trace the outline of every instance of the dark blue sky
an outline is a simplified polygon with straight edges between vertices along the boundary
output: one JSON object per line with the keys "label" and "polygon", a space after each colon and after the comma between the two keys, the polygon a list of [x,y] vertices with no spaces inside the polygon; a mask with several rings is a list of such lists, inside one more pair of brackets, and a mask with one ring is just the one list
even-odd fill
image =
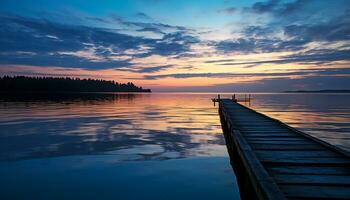
{"label": "dark blue sky", "polygon": [[8,1],[2,0],[0,8],[0,75],[66,76],[102,78],[123,82],[131,81],[158,91],[271,91],[302,89],[350,89],[350,0],[269,0],[265,1],[247,0],[243,1],[231,0],[172,1],[168,0],[102,1],[92,0],[88,1],[76,0],[47,1],[35,0]]}

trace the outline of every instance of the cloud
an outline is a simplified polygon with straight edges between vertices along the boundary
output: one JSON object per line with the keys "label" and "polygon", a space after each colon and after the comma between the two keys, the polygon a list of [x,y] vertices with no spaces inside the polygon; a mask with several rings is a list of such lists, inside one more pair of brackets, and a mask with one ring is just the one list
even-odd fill
{"label": "cloud", "polygon": [[274,9],[278,6],[279,0],[269,0],[265,2],[258,2],[254,3],[252,7],[250,9],[255,12],[260,13],[270,12],[274,11]]}
{"label": "cloud", "polygon": [[147,73],[158,72],[165,69],[168,69],[174,66],[170,65],[164,65],[162,66],[149,67],[140,69],[136,72],[143,73]]}
{"label": "cloud", "polygon": [[350,81],[349,77],[343,76],[344,77],[334,76],[330,76],[324,75],[326,76],[309,76],[291,79],[287,78],[267,78],[260,80],[250,82],[234,83],[222,84],[218,84],[211,86],[201,88],[204,91],[224,91],[247,92],[259,92],[263,91],[268,92],[280,92],[290,90],[305,90],[303,89],[311,90],[334,89],[349,89]]}
{"label": "cloud", "polygon": [[191,45],[195,44],[200,42],[201,41],[197,38],[193,36],[186,34],[186,32],[177,32],[173,33],[165,34],[162,39],[161,39],[156,42],[155,42],[148,44],[152,49],[150,53],[163,56],[167,56],[174,55],[178,56],[185,55],[190,52],[191,52]]}
{"label": "cloud", "polygon": [[[69,21],[71,13],[65,13],[60,16],[55,16],[49,11],[39,17],[28,17],[4,14],[0,15],[0,62],[1,66],[24,65],[47,67],[55,66],[65,68],[81,68],[92,73],[98,73],[98,69],[111,69],[136,73],[135,79],[157,80],[163,78],[221,78],[220,83],[225,80],[244,77],[275,80],[281,77],[300,76],[343,76],[348,75],[348,71],[341,69],[319,69],[319,65],[337,67],[335,61],[344,64],[350,62],[350,5],[348,1],[340,0],[335,3],[329,1],[275,0],[268,0],[255,3],[248,7],[242,7],[232,4],[219,10],[215,9],[216,15],[207,23],[208,27],[200,27],[192,28],[185,26],[163,23],[151,17],[147,13],[131,11],[122,12],[124,16],[105,13],[105,17],[90,16],[80,13],[74,13]],[[302,64],[308,67],[318,69],[294,71],[279,71],[275,73],[260,73],[233,73],[235,66],[248,68],[268,64],[275,69],[284,64]],[[262,55],[248,61],[231,59],[208,60],[217,57],[224,58],[247,54],[252,58],[254,54],[271,53],[272,58],[259,59]],[[178,73],[167,73],[169,69],[177,69]],[[290,68],[294,65],[285,65],[280,67]],[[232,17],[217,14],[231,14]],[[220,24],[224,24],[225,28],[220,29]],[[213,73],[194,73],[204,71]],[[194,24],[190,21],[183,24]],[[215,73],[219,69],[223,73]],[[206,66],[205,63],[214,63]],[[274,55],[284,55],[278,57]]]}
{"label": "cloud", "polygon": [[220,13],[229,14],[230,15],[236,13],[238,9],[234,7],[226,7],[228,8],[220,9],[217,11]]}
{"label": "cloud", "polygon": [[[185,31],[178,31],[164,34],[161,38],[157,39],[146,38],[142,36],[136,36],[120,33],[114,29],[67,25],[53,22],[47,20],[10,15],[0,15],[0,21],[3,27],[0,31],[0,63],[5,64],[22,64],[42,66],[52,66],[73,67],[89,69],[99,69],[129,67],[133,67],[129,61],[131,56],[136,57],[143,57],[153,55],[160,55],[162,56],[186,54],[191,52],[191,45],[200,42],[195,36],[190,35]],[[169,27],[164,24],[152,24],[141,23],[145,28],[139,31],[152,30],[162,32],[152,26],[165,27]],[[22,55],[17,52],[27,52],[32,55]]]}
{"label": "cloud", "polygon": [[98,62],[100,61],[93,61],[88,59],[70,55],[50,54],[39,54],[34,56],[30,55],[13,55],[9,56],[5,55],[0,55],[0,64],[17,64],[21,65],[44,66],[56,66],[74,68],[90,69],[91,70],[110,69],[124,67],[132,67],[132,63],[129,62],[129,60],[109,60]]}
{"label": "cloud", "polygon": [[[273,15],[281,14],[281,16],[274,16],[265,21],[257,23],[248,23],[243,25],[239,32],[235,31],[232,32],[235,37],[228,39],[210,43],[221,53],[235,53],[242,54],[291,51],[292,52],[305,51],[310,43],[321,43],[342,42],[348,45],[343,45],[349,47],[350,38],[350,4],[344,1],[339,1],[339,5],[331,5],[319,3],[315,4],[324,10],[323,13],[313,14],[310,11],[311,2],[299,1],[294,1],[286,3],[279,0],[272,0],[264,2],[258,2],[252,5],[249,9],[245,7],[245,12],[264,13],[269,13]],[[333,9],[327,9],[326,5]],[[338,10],[337,14],[333,10]],[[303,7],[307,5],[308,7]]]}
{"label": "cloud", "polygon": [[[110,23],[117,23],[121,25],[123,25],[127,27],[127,29],[133,29],[137,30],[144,29],[156,29],[166,33],[181,31],[190,31],[192,30],[183,26],[176,26],[163,23],[155,22],[154,21],[156,20],[149,20],[152,22],[139,22],[131,21],[127,20],[120,16],[115,14],[112,14],[108,17],[111,19]],[[139,13],[136,15],[142,15],[142,18],[150,18],[149,16],[143,13]]]}
{"label": "cloud", "polygon": [[221,52],[226,53],[238,53],[242,54],[251,53],[261,53],[274,52],[291,51],[295,51],[302,50],[308,42],[301,40],[294,39],[288,40],[284,40],[276,38],[272,39],[266,38],[252,38],[246,37],[248,38],[240,38],[232,40],[225,40],[214,43],[215,48]]}
{"label": "cloud", "polygon": [[[87,44],[91,44],[105,46],[112,46],[117,49],[124,50],[134,48],[139,45],[149,42],[149,40],[139,37],[135,37],[124,34],[117,33],[112,30],[81,26],[74,26],[55,23],[44,20],[34,19],[17,16],[2,16],[0,20],[3,25],[2,31],[0,32],[1,40],[1,44],[0,51],[21,51],[44,52],[71,51],[77,51],[83,49]],[[47,36],[55,36],[53,37],[49,37]]]}
{"label": "cloud", "polygon": [[295,24],[284,26],[284,34],[289,37],[294,38],[294,40],[313,41],[327,41],[334,42],[332,41],[350,40],[350,11],[341,16],[330,20],[326,22],[314,24],[309,24],[295,25]]}
{"label": "cloud", "polygon": [[127,71],[137,73],[152,73],[161,71],[167,69],[175,67],[172,65],[161,65],[161,66],[145,67],[134,69],[122,68],[117,70],[123,71]]}
{"label": "cloud", "polygon": [[334,61],[350,61],[350,49],[346,50],[338,50],[322,49],[320,50],[312,50],[305,52],[301,53],[297,53],[285,56],[281,56],[280,58],[271,60],[249,61],[240,62],[236,60],[232,59],[228,59],[212,60],[204,61],[207,63],[215,63],[219,65],[250,65],[250,67],[256,66],[262,64],[285,64],[292,63],[313,64],[311,65],[319,64],[317,65],[330,63]]}
{"label": "cloud", "polygon": [[251,7],[247,8],[245,8],[245,10],[253,12],[260,14],[269,13],[276,15],[289,15],[299,11],[304,5],[312,2],[310,1],[298,0],[290,2],[284,2],[281,0],[269,0],[267,1],[254,3]]}
{"label": "cloud", "polygon": [[154,21],[154,19],[145,13],[143,12],[137,12],[136,15],[137,18],[140,18],[152,21]]}
{"label": "cloud", "polygon": [[282,58],[288,63],[296,62],[300,62],[307,63],[312,62],[320,64],[329,63],[329,62],[347,60],[345,61],[350,61],[350,49],[344,50],[339,50],[331,49],[333,50],[326,49],[322,49],[320,50],[311,50],[307,52],[303,53],[299,53],[287,56],[283,56]]}
{"label": "cloud", "polygon": [[[233,14],[238,12],[242,13],[259,14],[257,15],[265,14],[269,14],[276,17],[286,17],[291,15],[300,14],[301,10],[302,10],[311,5],[311,7],[320,2],[316,0],[306,0],[308,1],[302,0],[286,1],[282,0],[269,0],[265,1],[259,1],[254,3],[250,6],[241,8],[237,7],[228,7],[223,9],[219,9],[218,12],[221,13],[229,14]],[[340,2],[343,3],[345,2]]]}
{"label": "cloud", "polygon": [[152,80],[164,78],[175,78],[179,79],[192,78],[234,78],[251,77],[258,78],[256,77],[265,78],[278,77],[276,78],[284,77],[297,76],[318,75],[316,76],[323,75],[333,75],[346,76],[350,75],[350,69],[345,69],[324,68],[320,68],[318,69],[298,69],[298,71],[286,72],[254,73],[182,73],[172,74],[150,75],[146,75],[143,77],[147,80]]}
{"label": "cloud", "polygon": [[216,45],[217,50],[225,52],[240,52],[244,53],[253,52],[257,50],[255,45],[255,41],[247,39],[241,38],[240,38],[236,40],[229,40],[219,41]]}
{"label": "cloud", "polygon": [[146,27],[148,28],[143,28],[136,31],[143,32],[152,32],[160,34],[165,34],[161,29],[153,27]]}
{"label": "cloud", "polygon": [[286,15],[291,14],[298,11],[300,9],[307,4],[311,2],[311,1],[298,0],[290,2],[284,2],[281,0],[267,0],[269,1],[261,2],[256,2],[251,8],[247,8],[253,12],[260,13],[271,13],[277,15]]}

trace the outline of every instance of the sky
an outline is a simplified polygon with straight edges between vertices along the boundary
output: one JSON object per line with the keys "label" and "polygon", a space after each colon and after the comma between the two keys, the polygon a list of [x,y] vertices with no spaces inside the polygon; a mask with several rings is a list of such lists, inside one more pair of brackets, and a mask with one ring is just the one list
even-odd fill
{"label": "sky", "polygon": [[350,0],[192,0],[136,0],[132,1],[120,0],[1,0],[0,5],[0,75],[13,75],[93,78],[129,82],[157,91],[240,92],[275,92],[289,90],[350,89]]}

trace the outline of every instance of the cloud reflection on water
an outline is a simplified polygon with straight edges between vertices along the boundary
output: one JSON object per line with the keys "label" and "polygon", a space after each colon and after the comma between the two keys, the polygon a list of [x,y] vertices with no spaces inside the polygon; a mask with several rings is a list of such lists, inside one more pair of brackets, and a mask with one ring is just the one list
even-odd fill
{"label": "cloud reflection on water", "polygon": [[[210,100],[216,94],[159,94],[97,94],[73,95],[54,97],[16,98],[2,97],[0,104],[0,160],[14,160],[76,155],[115,155],[116,161],[137,160],[156,160],[182,158],[207,155],[216,156],[227,155],[218,115]],[[308,133],[350,151],[350,104],[350,95],[346,94],[254,94],[251,106],[256,109]]]}
{"label": "cloud reflection on water", "polygon": [[91,94],[77,98],[41,98],[40,102],[32,99],[3,99],[0,105],[1,114],[0,119],[1,132],[0,136],[1,150],[0,156],[1,160],[13,160],[75,155],[100,154],[109,154],[116,155],[116,160],[144,160],[182,158],[197,155],[225,155],[226,152],[216,109],[211,106],[208,96],[193,96],[193,101],[187,102],[188,95],[175,95],[133,94],[99,94],[95,97]]}

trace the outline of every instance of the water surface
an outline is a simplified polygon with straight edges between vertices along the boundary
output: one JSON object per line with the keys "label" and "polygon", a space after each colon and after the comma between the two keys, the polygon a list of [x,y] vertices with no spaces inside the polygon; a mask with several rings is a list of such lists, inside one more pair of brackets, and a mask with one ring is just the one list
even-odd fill
{"label": "water surface", "polygon": [[[219,199],[239,199],[239,193],[235,176],[230,166],[217,110],[209,100],[217,94],[165,93],[151,94],[114,94],[56,95],[9,97],[1,96],[0,109],[0,195],[1,199],[178,199],[182,198]],[[350,150],[350,94],[253,94],[251,107],[321,139],[345,149]],[[222,95],[230,98],[231,93]]]}
{"label": "water surface", "polygon": [[56,96],[52,95],[4,98],[0,104],[0,175],[1,179],[0,196],[4,199],[72,199],[175,199],[190,198],[213,199],[239,199],[238,187],[228,158],[217,111],[210,102],[211,94],[202,95],[192,94],[86,94],[82,96],[76,95]]}

